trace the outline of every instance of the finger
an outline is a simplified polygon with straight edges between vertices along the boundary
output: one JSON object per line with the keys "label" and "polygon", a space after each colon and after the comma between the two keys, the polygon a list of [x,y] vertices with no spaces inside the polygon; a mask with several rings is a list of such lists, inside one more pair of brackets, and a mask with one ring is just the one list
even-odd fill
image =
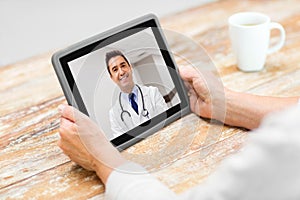
{"label": "finger", "polygon": [[60,138],[57,142],[57,146],[62,149],[62,142]]}
{"label": "finger", "polygon": [[71,106],[63,104],[62,104],[57,108],[59,109],[61,113],[61,117],[64,118],[65,118],[73,122],[75,122],[79,120],[81,118],[86,116],[75,108]]}
{"label": "finger", "polygon": [[209,96],[209,90],[206,82],[205,82],[200,79],[195,79],[192,86],[194,91],[197,97],[198,95],[199,99],[200,97],[202,101],[206,101]]}
{"label": "finger", "polygon": [[67,119],[73,122],[75,122],[75,115],[74,111],[75,109],[71,106],[67,105],[63,105],[61,109],[61,111],[62,117]]}
{"label": "finger", "polygon": [[193,67],[189,66],[187,66],[181,67],[183,66],[179,67],[179,72],[182,79],[186,81],[190,81],[189,82],[193,80],[194,78],[199,77],[199,73],[198,75],[199,71],[198,73]]}
{"label": "finger", "polygon": [[64,154],[70,158],[69,154],[68,156],[68,151],[66,143],[65,144],[62,140],[58,140],[57,144],[60,149],[61,149]]}
{"label": "finger", "polygon": [[197,98],[193,95],[191,95],[189,99],[190,99],[190,107],[193,112],[195,112],[196,102],[197,104]]}
{"label": "finger", "polygon": [[70,135],[78,134],[78,129],[77,125],[73,122],[70,121],[70,120],[63,118],[61,118],[59,132],[60,135],[63,139],[68,137]]}
{"label": "finger", "polygon": [[59,139],[57,142],[58,147],[62,150],[65,155],[67,155],[67,143],[62,140],[64,139]]}
{"label": "finger", "polygon": [[74,121],[74,117],[73,113],[71,113],[69,108],[68,108],[69,106],[65,104],[62,104],[58,106],[58,109],[61,114],[61,117],[64,118],[65,118],[71,121]]}

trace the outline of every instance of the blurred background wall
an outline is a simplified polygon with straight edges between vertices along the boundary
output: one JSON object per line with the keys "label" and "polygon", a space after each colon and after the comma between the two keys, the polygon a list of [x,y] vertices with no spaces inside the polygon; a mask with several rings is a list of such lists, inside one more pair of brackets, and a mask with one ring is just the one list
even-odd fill
{"label": "blurred background wall", "polygon": [[214,0],[154,0],[129,0],[125,1],[117,0],[0,0],[0,67],[17,61],[55,49],[59,49],[88,37],[94,35],[132,19],[150,12],[155,14],[160,18],[167,15],[209,2]]}

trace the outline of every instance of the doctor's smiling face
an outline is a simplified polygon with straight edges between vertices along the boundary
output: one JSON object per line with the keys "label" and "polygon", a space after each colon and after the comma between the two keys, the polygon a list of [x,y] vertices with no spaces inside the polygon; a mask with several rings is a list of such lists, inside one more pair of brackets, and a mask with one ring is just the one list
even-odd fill
{"label": "doctor's smiling face", "polygon": [[111,79],[118,85],[122,92],[129,93],[131,93],[134,86],[134,84],[132,74],[132,68],[125,57],[121,54],[121,55],[112,56],[111,58],[107,57],[107,64],[108,70],[110,74]]}

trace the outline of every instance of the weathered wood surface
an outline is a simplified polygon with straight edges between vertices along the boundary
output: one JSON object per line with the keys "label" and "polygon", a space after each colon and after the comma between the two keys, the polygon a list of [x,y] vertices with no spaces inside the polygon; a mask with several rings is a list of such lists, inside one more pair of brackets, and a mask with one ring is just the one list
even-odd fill
{"label": "weathered wood surface", "polygon": [[[200,65],[203,57],[197,53],[197,48],[203,47],[212,59],[224,84],[231,89],[265,95],[285,96],[300,95],[300,1],[236,1],[222,1],[209,4],[165,17],[161,21],[163,28],[183,35],[184,37],[173,37],[169,34],[168,40],[176,58],[177,64],[187,64],[186,59],[196,65]],[[89,172],[75,165],[68,159],[56,145],[59,136],[57,132],[59,114],[55,108],[65,100],[50,62],[51,52],[21,62],[0,68],[0,175],[0,199],[63,199],[68,198],[72,199],[103,198],[104,187],[93,172]],[[204,181],[216,168],[225,157],[239,150],[247,136],[247,132],[243,130],[212,123],[190,114],[123,152],[124,156],[145,166],[159,179],[174,191],[179,193]],[[227,31],[227,18],[235,12],[248,10],[263,12],[269,15],[273,21],[277,21],[283,25],[286,31],[287,37],[284,49],[267,57],[266,67],[263,71],[254,73],[243,73],[236,68],[236,63],[232,54]],[[276,31],[273,36],[277,38]]]}

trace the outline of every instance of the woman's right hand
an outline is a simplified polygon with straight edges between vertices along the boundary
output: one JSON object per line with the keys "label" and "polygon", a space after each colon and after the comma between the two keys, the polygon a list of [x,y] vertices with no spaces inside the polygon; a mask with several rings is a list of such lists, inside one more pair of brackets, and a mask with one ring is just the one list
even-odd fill
{"label": "woman's right hand", "polygon": [[231,91],[223,87],[221,80],[216,77],[212,72],[208,71],[200,71],[196,69],[191,66],[180,66],[179,69],[180,75],[184,82],[187,88],[190,102],[190,107],[192,112],[202,117],[220,120],[220,121],[225,122],[226,106],[226,93]]}

